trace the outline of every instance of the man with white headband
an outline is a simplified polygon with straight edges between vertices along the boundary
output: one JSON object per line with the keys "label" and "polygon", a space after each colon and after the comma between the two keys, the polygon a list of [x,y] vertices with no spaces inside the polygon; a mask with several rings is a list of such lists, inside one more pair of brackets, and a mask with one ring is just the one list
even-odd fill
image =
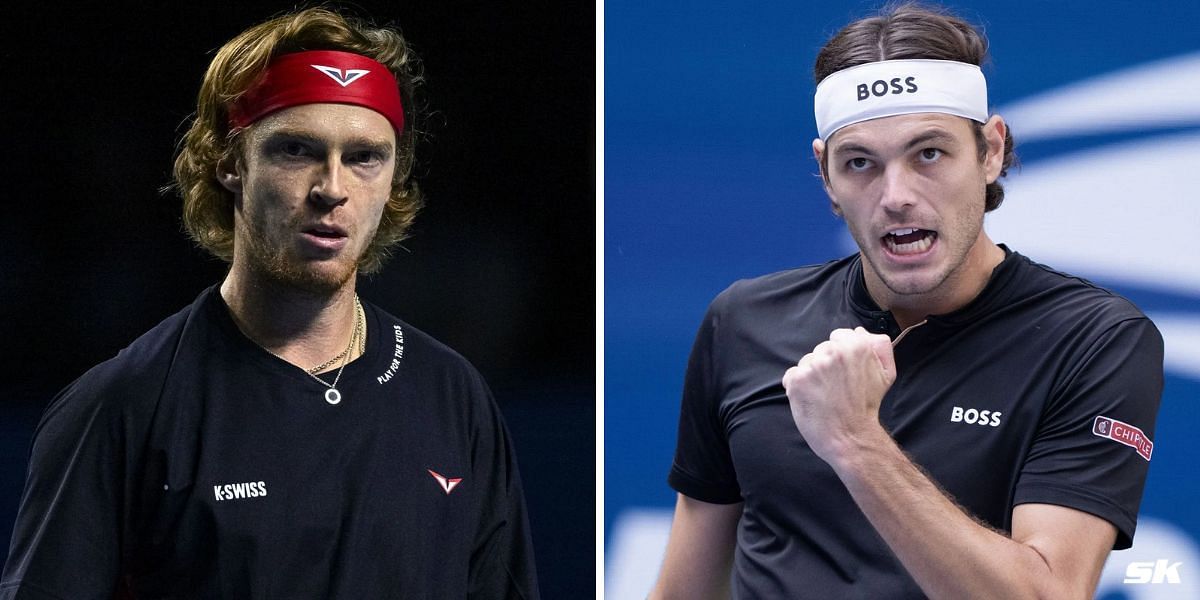
{"label": "man with white headband", "polygon": [[652,598],[921,598],[1091,598],[1109,550],[1130,547],[1150,457],[1162,380],[1162,339],[1153,324],[1130,302],[1080,279],[1051,270],[990,239],[982,228],[984,213],[999,207],[1004,192],[997,180],[1012,163],[1012,139],[1002,118],[988,113],[982,34],[955,16],[917,6],[905,5],[846,26],[817,55],[815,112],[819,137],[812,144],[833,210],[845,220],[860,252],[840,260],[735,283],[713,301],[697,336],[685,380],[677,449],[668,482],[679,494],[666,557]]}
{"label": "man with white headband", "polygon": [[0,579],[0,599],[165,598],[538,598],[529,530],[516,461],[498,408],[481,376],[465,359],[410,325],[357,297],[356,276],[378,270],[392,245],[404,237],[422,201],[411,176],[415,138],[412,97],[420,70],[401,35],[319,8],[279,16],[241,33],[217,52],[202,82],[197,113],[176,160],[175,179],[184,201],[185,227],[198,244],[230,264],[227,276],[185,308],[70,385],[52,402],[38,426],[8,562]]}

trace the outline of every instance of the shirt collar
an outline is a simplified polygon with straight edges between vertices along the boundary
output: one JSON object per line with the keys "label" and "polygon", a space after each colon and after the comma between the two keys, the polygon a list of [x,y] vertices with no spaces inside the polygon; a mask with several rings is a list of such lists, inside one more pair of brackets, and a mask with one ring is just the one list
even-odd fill
{"label": "shirt collar", "polygon": [[[988,282],[980,293],[966,305],[954,311],[941,315],[931,315],[929,321],[951,325],[973,321],[979,315],[986,314],[1008,303],[1009,284],[1014,280],[1018,272],[1018,263],[1026,260],[1023,256],[1002,244],[998,246],[1005,251],[1005,258],[993,270]],[[887,320],[890,329],[898,329],[890,312],[880,308],[870,295],[865,284],[861,254],[851,258],[846,281],[846,297],[851,307],[863,320],[865,325],[878,324],[880,318]]]}

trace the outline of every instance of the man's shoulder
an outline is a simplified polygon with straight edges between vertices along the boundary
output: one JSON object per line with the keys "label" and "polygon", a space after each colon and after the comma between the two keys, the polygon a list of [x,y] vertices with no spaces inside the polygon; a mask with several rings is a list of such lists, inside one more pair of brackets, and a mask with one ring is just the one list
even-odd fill
{"label": "man's shoulder", "polygon": [[1081,277],[1038,262],[1020,254],[1020,277],[1016,278],[1023,296],[1040,300],[1039,304],[1046,310],[1090,321],[1106,321],[1114,323],[1131,320],[1148,320],[1146,316],[1132,301],[1112,290]]}
{"label": "man's shoulder", "polygon": [[437,371],[454,373],[473,378],[481,378],[477,370],[469,360],[452,348],[421,329],[394,315],[378,305],[364,301],[364,305],[375,311],[380,321],[382,335],[391,337],[396,352],[402,353],[403,359],[420,362],[423,368],[430,368]]}
{"label": "man's shoulder", "polygon": [[719,293],[712,303],[712,308],[717,311],[742,310],[760,306],[774,306],[784,303],[791,303],[807,295],[830,294],[840,298],[846,293],[846,278],[858,260],[858,254],[843,258],[794,268],[736,281]]}
{"label": "man's shoulder", "polygon": [[137,338],[114,356],[92,367],[61,391],[47,408],[43,420],[67,408],[89,412],[104,408],[122,409],[156,397],[178,347],[179,342],[195,308],[193,303],[167,318]]}

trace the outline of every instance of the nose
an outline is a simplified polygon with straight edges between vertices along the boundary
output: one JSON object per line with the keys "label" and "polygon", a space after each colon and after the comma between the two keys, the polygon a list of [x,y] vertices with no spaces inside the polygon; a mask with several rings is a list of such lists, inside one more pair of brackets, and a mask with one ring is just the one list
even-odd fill
{"label": "nose", "polygon": [[903,167],[888,165],[881,177],[880,205],[885,209],[891,212],[903,212],[916,203],[916,195],[913,179],[915,175]]}
{"label": "nose", "polygon": [[334,206],[344,203],[348,198],[345,168],[337,157],[331,157],[320,170],[310,192],[310,200],[319,204],[327,206]]}

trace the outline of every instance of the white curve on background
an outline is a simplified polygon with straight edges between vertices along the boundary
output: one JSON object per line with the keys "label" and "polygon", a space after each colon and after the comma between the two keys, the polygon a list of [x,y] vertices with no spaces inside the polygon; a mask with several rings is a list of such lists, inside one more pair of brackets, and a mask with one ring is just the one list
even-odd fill
{"label": "white curve on background", "polygon": [[1019,142],[1084,134],[1110,133],[1159,127],[1187,126],[1200,123],[1200,51],[1154,61],[1076,82],[999,107],[996,111],[1009,121]]}

